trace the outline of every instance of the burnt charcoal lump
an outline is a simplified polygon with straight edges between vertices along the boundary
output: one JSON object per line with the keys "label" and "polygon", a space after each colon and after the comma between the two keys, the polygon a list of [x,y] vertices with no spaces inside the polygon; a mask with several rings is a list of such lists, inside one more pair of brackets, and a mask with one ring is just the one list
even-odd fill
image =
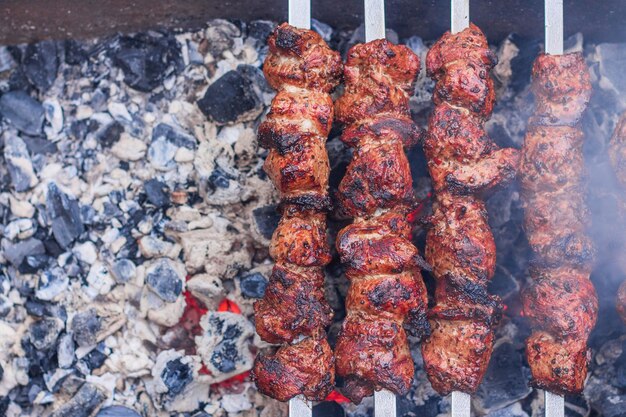
{"label": "burnt charcoal lump", "polygon": [[106,407],[100,410],[96,416],[97,417],[142,417],[137,412],[129,408],[123,406],[115,405],[114,406]]}
{"label": "burnt charcoal lump", "polygon": [[47,212],[52,224],[52,229],[54,237],[61,247],[66,248],[79,236],[85,231],[81,218],[79,204],[75,199],[72,199],[66,194],[61,191],[54,182],[51,182],[48,187],[47,204]]}
{"label": "burnt charcoal lump", "polygon": [[260,234],[267,239],[271,239],[273,233],[277,227],[280,219],[280,215],[277,210],[277,205],[269,205],[263,207],[257,208],[253,210],[253,216],[255,221],[256,227]]}
{"label": "burnt charcoal lump", "polygon": [[7,132],[3,135],[5,144],[4,151],[4,156],[14,189],[18,192],[24,192],[37,185],[38,179],[34,171],[32,163],[26,143],[18,136],[11,132]]}
{"label": "burnt charcoal lump", "polygon": [[42,104],[23,91],[11,91],[0,96],[0,115],[7,120],[17,129],[21,132],[31,135],[36,136],[41,134],[45,115],[44,109]]}
{"label": "burnt charcoal lump", "polygon": [[4,256],[14,267],[19,267],[27,256],[40,255],[45,254],[45,248],[41,240],[34,238],[29,238],[14,244],[3,245]]}
{"label": "burnt charcoal lump", "polygon": [[71,324],[71,328],[73,332],[74,339],[79,346],[89,346],[94,345],[97,341],[97,335],[101,328],[101,322],[94,308],[91,308],[75,315],[72,320]]}
{"label": "burnt charcoal lump", "polygon": [[182,291],[182,282],[180,277],[176,270],[170,265],[168,259],[162,259],[157,262],[156,267],[147,274],[146,281],[149,287],[161,298],[165,301],[170,303],[175,302]]}
{"label": "burnt charcoal lump", "polygon": [[106,399],[106,395],[99,389],[95,386],[89,383],[84,383],[71,400],[63,405],[50,415],[50,417],[89,417]]}
{"label": "burnt charcoal lump", "polygon": [[158,208],[162,208],[168,206],[170,203],[170,199],[168,193],[164,190],[166,190],[166,185],[162,182],[158,180],[154,179],[150,179],[144,183],[144,189],[146,193],[148,201]]}
{"label": "burnt charcoal lump", "polygon": [[167,387],[170,395],[173,396],[180,394],[184,389],[193,379],[193,372],[189,364],[182,363],[181,357],[167,363],[161,374],[161,379]]}
{"label": "burnt charcoal lump", "polygon": [[263,298],[268,282],[266,278],[260,273],[257,272],[252,274],[242,277],[240,281],[240,285],[241,291],[244,297],[251,298]]}
{"label": "burnt charcoal lump", "polygon": [[220,125],[253,120],[260,115],[263,109],[262,103],[249,79],[243,75],[238,71],[233,70],[228,72],[211,84],[208,88],[203,98],[197,102],[200,109],[210,121]]}
{"label": "burnt charcoal lump", "polygon": [[171,143],[177,147],[184,147],[190,149],[196,149],[197,143],[196,138],[180,128],[163,123],[159,123],[152,131],[152,142],[162,138]]}
{"label": "burnt charcoal lump", "polygon": [[59,65],[57,45],[54,41],[44,41],[36,44],[32,44],[27,46],[22,59],[22,68],[26,76],[32,85],[42,92],[46,92],[52,85],[56,79]]}
{"label": "burnt charcoal lump", "polygon": [[125,36],[120,38],[118,44],[113,53],[113,62],[124,71],[124,82],[132,88],[144,92],[149,92],[161,85],[167,77],[180,71],[183,67],[183,63],[179,44],[173,36],[149,34],[140,34],[133,37]]}
{"label": "burnt charcoal lump", "polygon": [[63,325],[59,319],[53,318],[45,318],[35,322],[30,326],[29,333],[30,342],[39,350],[46,350],[53,346],[57,339],[62,329]]}

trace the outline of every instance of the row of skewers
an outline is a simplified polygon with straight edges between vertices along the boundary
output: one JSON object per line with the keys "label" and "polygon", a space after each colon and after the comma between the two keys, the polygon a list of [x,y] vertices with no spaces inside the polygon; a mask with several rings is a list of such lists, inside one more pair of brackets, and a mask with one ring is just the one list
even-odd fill
{"label": "row of skewers", "polygon": [[[342,393],[356,403],[376,392],[377,416],[395,415],[393,396],[407,394],[415,372],[407,340],[407,332],[421,339],[425,370],[434,389],[442,394],[453,393],[453,416],[469,415],[469,396],[479,387],[491,355],[495,329],[502,311],[500,300],[486,291],[494,272],[496,252],[484,200],[492,190],[519,177],[525,209],[525,228],[534,257],[530,273],[532,281],[522,294],[524,313],[534,328],[526,344],[534,385],[552,393],[546,396],[546,415],[563,415],[562,395],[582,392],[590,356],[586,341],[597,317],[597,297],[589,279],[595,248],[585,232],[589,221],[584,195],[583,133],[579,123],[592,91],[582,54],[562,54],[562,10],[559,30],[558,9],[548,0],[546,10],[555,21],[547,30],[546,52],[534,62],[532,87],[537,101],[522,150],[498,148],[484,130],[496,99],[490,73],[497,61],[480,29],[469,22],[469,0],[453,0],[453,28],[431,47],[426,59],[426,73],[437,82],[433,93],[434,110],[425,133],[412,122],[408,105],[420,67],[419,58],[406,46],[392,44],[384,39],[384,3],[380,0],[366,0],[366,43],[351,47],[345,63],[316,33],[308,29],[308,1],[290,1],[290,24],[279,25],[268,39],[269,54],[263,67],[267,80],[277,92],[266,120],[259,126],[259,142],[270,150],[264,168],[280,193],[282,218],[271,240],[270,253],[275,263],[264,298],[255,304],[256,330],[265,341],[282,345],[274,354],[258,356],[252,373],[260,391],[281,401],[291,400],[292,416],[306,416],[307,400],[324,400],[334,387],[336,374],[343,380]],[[329,163],[324,145],[334,120],[344,127],[341,140],[353,149],[353,158],[337,191],[335,212],[352,220],[337,236],[336,248],[351,284],[346,300],[347,314],[334,351],[327,342],[325,330],[332,320],[332,311],[324,296],[324,267],[332,260],[326,234],[326,216],[332,205],[328,190]],[[433,214],[425,220],[429,226],[424,260],[411,241],[412,224],[406,219],[417,203],[405,149],[418,144],[423,145],[434,190]],[[430,308],[420,269],[428,269],[436,280],[435,304]],[[334,104],[330,95],[343,78],[344,93]],[[389,404],[385,410],[378,408],[378,399]]]}

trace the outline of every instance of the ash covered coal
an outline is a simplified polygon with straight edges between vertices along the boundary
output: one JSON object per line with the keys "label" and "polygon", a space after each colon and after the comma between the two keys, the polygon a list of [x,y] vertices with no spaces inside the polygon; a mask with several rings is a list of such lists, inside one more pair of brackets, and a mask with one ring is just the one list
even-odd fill
{"label": "ash covered coal", "polygon": [[[275,23],[213,20],[200,31],[180,33],[151,32],[84,41],[75,40],[0,47],[0,142],[4,159],[0,175],[0,416],[89,416],[286,417],[287,407],[257,393],[248,375],[255,352],[271,348],[254,334],[252,305],[265,291],[270,265],[267,246],[278,220],[277,196],[261,167],[267,152],[257,146],[255,131],[274,94],[259,70],[267,51],[265,40]],[[618,189],[607,159],[607,144],[619,112],[626,108],[626,87],[619,68],[626,55],[626,44],[590,45],[579,35],[568,42],[571,48],[584,48],[596,90],[583,126],[589,139],[586,147],[595,238],[602,258],[592,276],[601,300],[600,320],[591,341],[594,356],[587,388],[581,397],[567,399],[567,416],[617,416],[626,414],[626,330],[615,312],[614,294],[625,275],[614,260],[625,250],[623,233],[618,233]],[[529,253],[521,225],[522,215],[517,184],[493,195],[487,203],[498,248],[497,272],[489,290],[501,296],[507,306],[487,377],[474,402],[476,415],[529,417],[542,415],[542,396],[527,387],[528,368],[522,351],[529,330],[520,312],[519,291],[527,279]],[[494,48],[500,61],[494,72],[499,102],[487,127],[500,146],[520,146],[533,105],[529,87],[531,63],[541,48],[541,42],[512,35]],[[401,416],[435,416],[450,412],[449,399],[439,397],[428,383],[417,343],[412,344],[417,373],[410,394],[399,400],[398,411]],[[327,269],[327,293],[336,315],[329,332],[332,343],[343,319],[347,282],[336,260]],[[336,49],[344,53],[363,38],[363,27],[355,31],[336,30],[316,21],[312,26]],[[411,104],[413,118],[423,126],[431,109],[432,81],[422,71]],[[359,407],[340,402],[317,405],[313,415],[363,417],[372,415],[372,400],[366,398]],[[332,188],[337,186],[349,159],[349,152],[337,139],[339,131],[334,130],[328,143]],[[418,146],[410,153],[417,194],[427,199],[430,185],[421,151]],[[401,40],[423,58],[433,41],[413,37]],[[414,239],[423,249],[424,233],[418,221]],[[342,222],[330,221],[330,232],[335,235]]]}

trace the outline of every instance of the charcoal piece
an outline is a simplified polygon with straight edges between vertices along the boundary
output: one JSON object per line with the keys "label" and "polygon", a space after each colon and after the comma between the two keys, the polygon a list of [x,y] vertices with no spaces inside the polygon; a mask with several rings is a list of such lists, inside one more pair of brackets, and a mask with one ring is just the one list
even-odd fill
{"label": "charcoal piece", "polygon": [[263,106],[250,81],[239,72],[233,70],[228,72],[211,84],[208,88],[203,98],[197,102],[200,109],[210,121],[220,125],[253,120],[262,112]]}
{"label": "charcoal piece", "polygon": [[52,85],[56,79],[59,65],[57,46],[56,42],[52,41],[45,41],[34,44],[31,44],[27,46],[22,59],[22,68],[26,76],[33,86],[35,86],[41,92],[46,92]]}
{"label": "charcoal piece", "polygon": [[63,323],[59,319],[48,317],[37,321],[32,324],[29,329],[29,338],[31,343],[39,350],[46,350],[53,346],[57,339],[63,327]]}
{"label": "charcoal piece", "polygon": [[26,256],[18,268],[18,272],[25,274],[32,274],[43,269],[47,266],[50,258],[45,254],[33,255]]}
{"label": "charcoal piece", "polygon": [[256,20],[249,23],[248,28],[248,36],[252,37],[258,40],[263,44],[265,44],[269,36],[275,27],[277,25],[273,22],[264,20]]}
{"label": "charcoal piece", "polygon": [[6,317],[9,313],[11,310],[13,303],[5,296],[1,294],[0,295],[0,317]]}
{"label": "charcoal piece", "polygon": [[74,40],[67,40],[64,42],[65,56],[65,62],[70,65],[80,65],[88,59],[88,52],[86,48],[78,41]]}
{"label": "charcoal piece", "polygon": [[120,123],[114,120],[113,122],[98,130],[96,137],[97,141],[105,148],[109,148],[116,143],[120,139],[121,135],[124,131],[124,126]]}
{"label": "charcoal piece", "polygon": [[212,374],[215,382],[219,382],[235,375],[251,369],[253,360],[248,344],[248,339],[255,333],[251,323],[243,315],[227,312],[209,312],[201,318],[200,324],[203,330],[202,336],[196,338],[196,346],[204,364]]}
{"label": "charcoal piece", "polygon": [[31,135],[36,136],[41,134],[45,115],[44,109],[42,104],[23,91],[11,91],[0,96],[0,115],[11,123],[17,129],[21,132]]}
{"label": "charcoal piece", "polygon": [[75,346],[72,333],[65,333],[59,337],[57,347],[57,354],[58,366],[65,369],[71,367],[74,361],[75,351]]}
{"label": "charcoal piece", "polygon": [[3,248],[4,252],[4,256],[14,267],[19,267],[27,256],[40,255],[45,253],[45,249],[43,243],[38,239],[32,237],[13,244],[9,244]]}
{"label": "charcoal piece", "polygon": [[243,296],[247,298],[263,298],[268,282],[266,278],[261,274],[261,273],[258,272],[245,276],[240,279],[240,285],[241,291]]}
{"label": "charcoal piece", "polygon": [[157,170],[166,171],[176,168],[176,164],[174,160],[178,147],[163,137],[159,137],[152,141],[148,149],[148,158],[151,163]]}
{"label": "charcoal piece", "polygon": [[143,92],[149,92],[161,85],[167,77],[182,70],[183,63],[179,44],[173,36],[161,36],[145,34],[140,34],[133,37],[125,36],[120,38],[118,44],[113,53],[113,62],[124,71],[124,82],[130,87]]}
{"label": "charcoal piece", "polygon": [[128,259],[121,259],[116,261],[115,262],[110,270],[113,276],[118,282],[125,283],[131,280],[135,276],[136,268],[134,263]]}
{"label": "charcoal piece", "polygon": [[102,325],[100,319],[97,314],[95,309],[91,308],[76,314],[73,318],[71,324],[74,339],[78,345],[82,347],[94,345],[97,341],[97,335],[100,330]]}
{"label": "charcoal piece", "polygon": [[106,395],[97,387],[89,383],[84,383],[71,400],[64,404],[53,412],[49,417],[89,417],[106,399]]}
{"label": "charcoal piece", "polygon": [[94,370],[99,368],[103,365],[107,358],[105,354],[96,348],[91,351],[85,356],[81,360],[90,370]]}
{"label": "charcoal piece", "polygon": [[69,280],[65,272],[58,266],[44,272],[41,276],[35,293],[35,297],[41,300],[47,301],[51,301],[61,294],[65,292],[69,285]]}
{"label": "charcoal piece", "polygon": [[607,395],[597,404],[597,408],[600,416],[605,417],[623,417],[626,413],[626,395]]}
{"label": "charcoal piece", "polygon": [[38,183],[38,179],[34,171],[31,159],[25,142],[18,136],[10,132],[4,133],[4,156],[11,179],[12,187],[18,192],[23,192],[28,190],[33,187]]}
{"label": "charcoal piece", "polygon": [[181,357],[167,363],[161,374],[161,378],[164,384],[167,386],[169,395],[173,397],[181,393],[188,384],[192,382],[193,378],[193,372],[189,364],[182,363]]}
{"label": "charcoal piece", "polygon": [[230,180],[235,178],[227,173],[221,168],[217,166],[212,172],[208,179],[208,182],[212,190],[216,190],[217,188],[228,189],[230,185]]}
{"label": "charcoal piece", "polygon": [[137,412],[127,407],[118,405],[113,405],[115,406],[106,407],[100,410],[96,416],[97,417],[142,417]]}
{"label": "charcoal piece", "polygon": [[268,205],[266,206],[257,208],[253,210],[253,214],[256,226],[260,234],[267,239],[271,239],[273,233],[277,227],[281,216],[277,209],[277,205]]}
{"label": "charcoal piece", "polygon": [[221,19],[215,19],[207,22],[207,28],[205,32],[205,36],[207,40],[208,48],[209,52],[216,58],[220,57],[224,51],[231,49],[234,44],[234,38],[241,36],[241,30],[233,23],[227,20]]}
{"label": "charcoal piece", "polygon": [[166,191],[167,187],[164,183],[158,180],[154,179],[150,179],[144,183],[144,188],[149,202],[156,206],[158,208],[162,208],[167,206],[170,204],[170,200],[169,195]]}
{"label": "charcoal piece", "polygon": [[324,401],[326,402],[321,402],[313,406],[312,413],[312,417],[345,417],[346,413],[344,409],[341,405],[336,402],[332,401]]}
{"label": "charcoal piece", "polygon": [[30,154],[34,155],[38,155],[55,154],[58,150],[57,145],[53,142],[42,138],[26,136],[22,138],[26,145]]}
{"label": "charcoal piece", "polygon": [[66,248],[79,236],[85,231],[81,218],[79,205],[76,200],[71,198],[60,190],[53,181],[48,186],[48,192],[46,205],[47,209],[47,213],[52,223],[52,228],[53,234],[56,240],[62,248]]}
{"label": "charcoal piece", "polygon": [[186,132],[181,128],[172,126],[164,123],[160,123],[153,129],[151,141],[154,141],[160,138],[163,138],[177,147],[184,147],[190,149],[196,149],[197,143],[195,137]]}
{"label": "charcoal piece", "polygon": [[486,411],[496,410],[513,403],[528,396],[532,391],[526,382],[528,380],[529,372],[528,368],[525,369],[522,354],[516,350],[512,343],[502,343],[495,348],[483,381],[474,397],[477,404],[480,408]]}
{"label": "charcoal piece", "polygon": [[162,299],[167,302],[174,303],[182,291],[182,281],[177,271],[170,265],[170,261],[166,259],[161,259],[156,262],[156,267],[147,273],[146,280],[147,285]]}

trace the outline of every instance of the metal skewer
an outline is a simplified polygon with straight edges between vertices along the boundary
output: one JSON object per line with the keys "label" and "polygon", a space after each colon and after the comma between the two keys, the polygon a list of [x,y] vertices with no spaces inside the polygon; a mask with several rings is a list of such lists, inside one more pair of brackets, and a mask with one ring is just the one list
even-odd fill
{"label": "metal skewer", "polygon": [[[460,32],[469,27],[469,0],[451,0],[451,32],[456,33]],[[458,391],[453,391],[451,395],[451,417],[470,417],[471,413],[471,397],[469,394]]]}
{"label": "metal skewer", "polygon": [[[545,0],[545,53],[553,55],[563,55],[563,0]],[[545,398],[544,409],[545,417],[564,417],[564,397],[545,390]]]}
{"label": "metal skewer", "polygon": [[[383,39],[386,37],[385,28],[385,21],[384,0],[364,0],[365,30],[365,40],[368,42],[379,39]],[[387,390],[383,390],[374,392],[374,417],[396,417],[396,398],[394,394]]]}
{"label": "metal skewer", "polygon": [[[288,5],[288,23],[293,26],[304,29],[310,29],[311,21],[311,7],[310,0],[289,0]],[[312,411],[313,406],[312,402],[307,400],[302,395],[289,400],[289,417],[312,417],[313,412]]]}

